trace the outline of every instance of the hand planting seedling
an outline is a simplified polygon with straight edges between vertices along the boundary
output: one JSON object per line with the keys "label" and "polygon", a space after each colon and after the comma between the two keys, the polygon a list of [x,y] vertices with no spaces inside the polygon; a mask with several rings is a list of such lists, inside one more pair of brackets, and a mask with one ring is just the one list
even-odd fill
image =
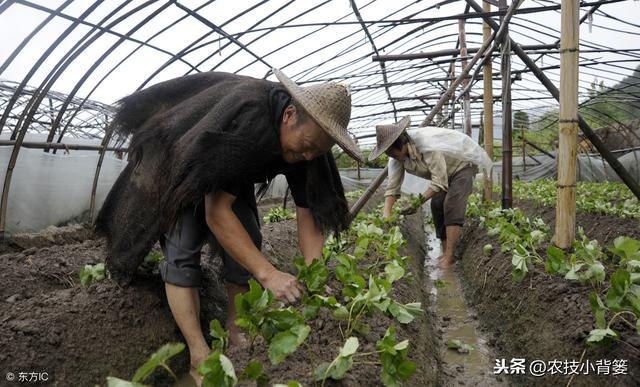
{"label": "hand planting seedling", "polygon": [[412,196],[408,205],[403,206],[399,213],[403,215],[408,215],[415,214],[418,210],[426,201],[425,197],[421,194],[418,194],[418,195],[414,197]]}
{"label": "hand planting seedling", "polygon": [[269,358],[274,365],[281,362],[290,354],[295,351],[306,338],[310,331],[310,327],[304,323],[304,318],[301,313],[292,307],[284,308],[275,307],[273,292],[268,289],[264,289],[254,280],[249,281],[250,290],[246,293],[237,295],[235,299],[237,313],[238,317],[235,322],[237,326],[245,330],[249,335],[252,349],[256,337],[259,333],[269,344]]}

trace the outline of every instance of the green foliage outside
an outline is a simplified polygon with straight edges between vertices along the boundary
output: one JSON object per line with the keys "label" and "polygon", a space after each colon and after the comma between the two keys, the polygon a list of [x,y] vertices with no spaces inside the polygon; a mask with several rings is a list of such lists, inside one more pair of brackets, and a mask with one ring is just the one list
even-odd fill
{"label": "green foliage outside", "polygon": [[[350,168],[357,168],[358,166],[356,161],[343,152],[334,150],[333,154],[336,159],[336,163],[337,167],[341,169]],[[375,160],[371,161],[366,161],[365,165],[361,165],[362,168],[383,168],[387,166],[388,160],[388,156],[385,154],[383,154]],[[368,157],[371,152],[371,149],[363,149],[362,152],[365,160],[368,160]]]}
{"label": "green foliage outside", "polygon": [[638,66],[630,76],[626,77],[612,87],[608,88],[604,85],[602,81],[593,80],[588,91],[588,98],[580,104],[579,112],[591,127],[595,129],[617,123],[623,123],[640,117],[640,102],[637,96],[640,95],[640,85],[638,81],[640,77],[640,66]]}
{"label": "green foliage outside", "polygon": [[[584,99],[580,102],[579,113],[592,129],[596,129],[617,124],[628,124],[630,121],[640,119],[640,81],[640,66],[638,66],[630,76],[626,77],[611,87],[606,87],[603,82],[596,79],[592,81]],[[547,151],[555,151],[558,139],[559,123],[559,109],[555,107],[543,112],[540,117],[532,118],[526,112],[516,111],[513,118],[513,156],[522,156],[522,147],[521,143],[522,135],[529,141],[534,143]],[[498,141],[494,143],[495,160],[502,159],[502,142]],[[535,155],[541,152],[527,146],[526,153]]]}
{"label": "green foliage outside", "polygon": [[[577,182],[576,193],[576,207],[578,211],[599,214],[611,215],[623,218],[631,218],[640,219],[640,202],[624,184],[615,182]],[[549,179],[542,179],[530,182],[522,181],[513,181],[513,194],[516,199],[531,200],[535,203],[543,206],[552,207],[556,205],[557,197],[556,181]],[[494,192],[499,192],[500,186],[494,185]]]}

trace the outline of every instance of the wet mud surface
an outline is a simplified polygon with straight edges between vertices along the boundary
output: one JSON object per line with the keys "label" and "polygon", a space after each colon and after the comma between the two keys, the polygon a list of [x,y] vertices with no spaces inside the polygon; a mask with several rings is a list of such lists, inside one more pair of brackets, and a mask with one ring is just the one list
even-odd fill
{"label": "wet mud surface", "polygon": [[[440,241],[435,235],[435,231],[431,225],[427,224],[425,229],[428,252],[425,261],[425,271],[429,276],[427,283],[430,288],[431,301],[430,306],[432,312],[435,316],[434,321],[436,333],[439,339],[441,362],[442,384],[446,386],[508,386],[507,381],[502,377],[493,373],[493,360],[495,356],[486,343],[485,334],[479,327],[477,312],[467,304],[462,288],[460,279],[454,268],[448,268],[442,269],[437,266],[439,257],[442,253]],[[458,344],[462,344],[462,348],[456,348]],[[454,344],[449,347],[448,342]]]}

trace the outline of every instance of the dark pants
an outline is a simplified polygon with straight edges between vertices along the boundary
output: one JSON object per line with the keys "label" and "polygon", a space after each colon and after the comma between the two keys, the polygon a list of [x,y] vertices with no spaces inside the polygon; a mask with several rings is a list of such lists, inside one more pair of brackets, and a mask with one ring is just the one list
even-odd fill
{"label": "dark pants", "polygon": [[[171,230],[164,234],[160,241],[165,258],[160,264],[159,269],[164,282],[183,287],[196,287],[200,285],[202,276],[200,262],[201,250],[205,242],[209,243],[212,249],[220,253],[223,260],[223,278],[228,282],[245,285],[253,276],[222,248],[206,224],[203,201],[200,204],[183,212],[175,226]],[[261,249],[262,237],[256,213],[255,196],[252,201],[244,195],[237,197],[232,207],[234,212],[250,236],[257,248]]]}
{"label": "dark pants", "polygon": [[461,169],[448,179],[448,191],[441,191],[435,194],[431,200],[431,209],[437,237],[442,240],[446,239],[446,227],[454,225],[460,226],[464,225],[466,209],[468,198],[472,191],[473,185],[473,179],[477,171],[475,167],[470,165]]}

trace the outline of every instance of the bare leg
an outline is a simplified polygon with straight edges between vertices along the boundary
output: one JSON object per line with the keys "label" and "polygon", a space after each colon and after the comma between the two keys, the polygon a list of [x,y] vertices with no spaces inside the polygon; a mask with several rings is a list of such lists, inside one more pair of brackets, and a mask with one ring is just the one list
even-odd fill
{"label": "bare leg", "polygon": [[441,259],[444,255],[446,250],[446,239],[440,239],[441,246],[441,253],[440,257]]}
{"label": "bare leg", "polygon": [[454,257],[455,249],[461,233],[461,227],[456,225],[446,226],[446,236],[447,234],[446,242],[445,251],[441,261],[440,260],[439,267],[444,268],[451,266],[454,262]]}
{"label": "bare leg", "polygon": [[210,349],[204,338],[199,318],[200,310],[200,305],[198,291],[196,288],[190,288],[180,287],[169,283],[165,283],[165,288],[168,302],[174,318],[187,343],[190,355],[191,368],[190,373],[195,380],[197,385],[200,386],[202,382],[202,378],[197,372],[197,367],[206,357],[210,351]]}
{"label": "bare leg", "polygon": [[235,323],[237,316],[235,305],[235,296],[246,292],[249,290],[248,286],[228,282],[225,286],[227,291],[228,299],[227,320],[225,326],[226,329],[229,333],[230,344],[236,346],[241,346],[247,343],[247,340]]}

